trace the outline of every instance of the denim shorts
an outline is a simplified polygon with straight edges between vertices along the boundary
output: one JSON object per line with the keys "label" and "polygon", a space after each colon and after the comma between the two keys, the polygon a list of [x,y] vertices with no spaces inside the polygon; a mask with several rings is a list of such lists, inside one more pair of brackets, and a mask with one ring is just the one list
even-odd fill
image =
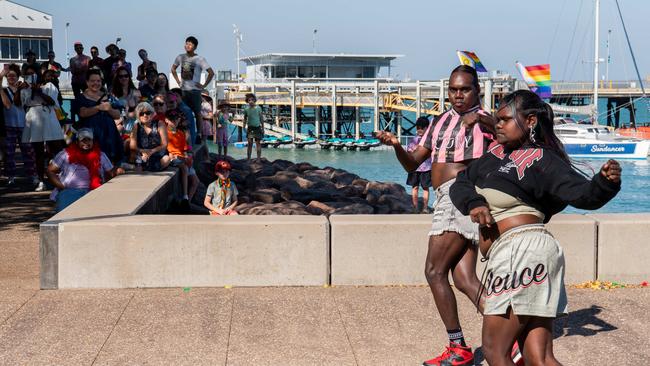
{"label": "denim shorts", "polygon": [[449,196],[449,189],[456,179],[452,179],[439,186],[436,190],[436,200],[433,207],[433,221],[431,230],[428,236],[440,235],[446,232],[455,232],[467,239],[471,241],[473,245],[478,245],[479,235],[478,224],[471,221],[470,217],[462,214],[453,204]]}
{"label": "denim shorts", "polygon": [[568,314],[567,296],[564,283],[565,263],[563,251],[558,242],[545,228],[543,224],[533,224],[520,226],[509,230],[502,234],[491,246],[487,254],[487,262],[482,281],[485,300],[484,315],[499,315],[506,314],[510,306],[514,314],[521,315],[544,317],[553,317]]}

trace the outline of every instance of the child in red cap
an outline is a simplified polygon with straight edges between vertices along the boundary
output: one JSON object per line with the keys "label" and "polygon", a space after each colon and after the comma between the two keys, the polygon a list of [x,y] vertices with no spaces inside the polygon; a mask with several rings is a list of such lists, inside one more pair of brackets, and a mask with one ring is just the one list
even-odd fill
{"label": "child in red cap", "polygon": [[231,166],[227,161],[221,160],[215,164],[215,174],[218,178],[208,186],[204,202],[204,206],[209,209],[211,215],[239,215],[235,210],[237,203],[237,198],[238,192],[235,184],[228,178],[231,170]]}

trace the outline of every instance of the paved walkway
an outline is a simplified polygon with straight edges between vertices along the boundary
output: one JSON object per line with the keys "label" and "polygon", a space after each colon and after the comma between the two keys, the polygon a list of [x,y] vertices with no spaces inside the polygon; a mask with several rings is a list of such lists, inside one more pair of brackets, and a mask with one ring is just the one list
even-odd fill
{"label": "paved walkway", "polygon": [[[247,288],[222,288],[40,291],[38,277],[38,224],[53,213],[46,193],[30,193],[25,186],[8,191],[0,179],[0,365],[57,365],[175,364],[198,365],[416,365],[444,347],[445,335],[428,289],[424,287]],[[567,365],[650,365],[650,289],[625,289],[602,291],[569,289],[569,298],[572,311],[569,317],[557,321],[556,355]],[[460,313],[468,340],[477,348],[480,344],[480,319],[467,300],[459,296]]]}

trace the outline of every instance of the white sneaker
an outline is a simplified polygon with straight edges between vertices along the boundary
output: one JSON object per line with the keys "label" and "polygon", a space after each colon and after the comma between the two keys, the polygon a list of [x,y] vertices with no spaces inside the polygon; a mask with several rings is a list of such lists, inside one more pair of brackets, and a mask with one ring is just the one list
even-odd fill
{"label": "white sneaker", "polygon": [[7,184],[7,186],[14,186],[15,184],[15,177],[9,177]]}
{"label": "white sneaker", "polygon": [[43,182],[41,181],[39,181],[35,189],[36,192],[41,192],[45,190],[45,186]]}

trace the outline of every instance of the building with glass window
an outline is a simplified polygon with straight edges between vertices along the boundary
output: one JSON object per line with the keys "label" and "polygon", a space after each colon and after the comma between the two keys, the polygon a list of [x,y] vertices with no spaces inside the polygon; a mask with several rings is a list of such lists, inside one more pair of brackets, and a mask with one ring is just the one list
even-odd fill
{"label": "building with glass window", "polygon": [[[391,61],[403,55],[368,55],[356,54],[292,53],[268,53],[240,58],[246,65],[245,82],[255,82],[288,79],[313,79],[317,78],[335,80],[389,78],[391,70]],[[382,67],[387,71],[381,72]]]}
{"label": "building with glass window", "polygon": [[26,61],[26,53],[31,50],[35,54],[38,61],[47,61],[47,52],[53,49],[52,34],[52,15],[6,0],[0,0],[0,64],[14,63],[21,64]]}

